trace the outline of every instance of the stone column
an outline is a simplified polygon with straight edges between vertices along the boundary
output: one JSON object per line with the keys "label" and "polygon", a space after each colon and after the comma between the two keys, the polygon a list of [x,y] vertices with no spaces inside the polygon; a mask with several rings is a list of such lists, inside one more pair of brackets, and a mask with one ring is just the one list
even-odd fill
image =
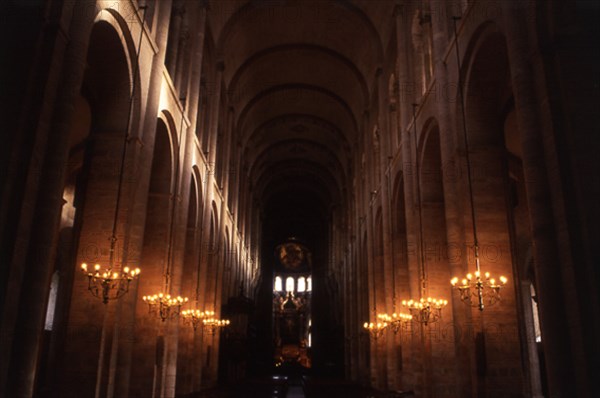
{"label": "stone column", "polygon": [[[142,271],[140,278],[144,278],[144,264],[141,264],[141,257],[146,219],[149,184],[154,147],[161,87],[163,79],[162,69],[164,65],[171,10],[172,0],[160,0],[155,3],[155,19],[156,23],[153,30],[155,42],[158,50],[152,57],[149,83],[145,103],[146,111],[140,125],[139,131],[131,132],[132,139],[139,144],[134,146],[134,152],[130,157],[138,167],[133,177],[132,193],[128,226],[124,242],[124,264],[139,265]],[[117,323],[119,328],[118,350],[116,354],[112,353],[111,362],[116,357],[116,366],[111,371],[113,380],[107,387],[107,397],[118,397],[130,395],[131,373],[132,367],[136,366],[133,360],[133,347],[135,339],[136,306],[146,306],[141,300],[141,296],[149,292],[138,292],[138,286],[136,282],[131,288],[130,292],[119,301],[119,307]],[[143,70],[143,63],[140,63],[140,74]]]}
{"label": "stone column", "polygon": [[[190,57],[189,76],[187,83],[187,108],[187,114],[190,124],[186,132],[186,148],[184,160],[184,170],[189,170],[192,166],[191,161],[196,149],[194,141],[198,125],[200,94],[200,83],[203,62],[207,11],[207,3],[203,1],[197,4],[198,8],[195,15],[195,28],[192,37],[192,49]],[[192,377],[189,385],[183,386],[183,391],[189,393],[199,390],[201,372],[202,340],[199,336],[202,332],[200,325],[197,330],[193,330],[192,342],[187,346],[191,348],[192,352],[189,356],[191,360]],[[199,202],[197,210],[198,216],[203,215],[195,235],[195,246],[193,250],[193,258],[192,263],[199,268],[200,255],[203,251],[202,240],[203,233],[201,229],[204,221],[207,217],[204,208],[205,203]],[[203,310],[195,294],[190,300],[189,308]],[[201,194],[204,182],[201,175],[197,188],[199,192],[198,199],[207,199]],[[182,183],[187,184],[188,176],[192,172],[183,174]],[[189,197],[189,188],[181,194],[183,198]],[[195,269],[195,280],[198,280],[199,269]],[[198,290],[198,295],[202,294],[202,290]],[[201,274],[200,279],[205,278]]]}
{"label": "stone column", "polygon": [[[13,295],[9,289],[8,294],[18,300],[18,312],[14,314],[14,327],[7,383],[7,396],[22,397],[29,397],[33,395],[36,375],[46,312],[46,305],[54,263],[61,211],[63,203],[63,194],[69,151],[69,135],[75,102],[80,92],[85,70],[85,63],[91,28],[96,14],[88,10],[95,10],[95,1],[83,1],[65,5],[61,17],[66,19],[54,23],[68,25],[68,35],[57,34],[55,52],[57,59],[56,68],[51,68],[47,78],[50,85],[48,102],[56,94],[55,109],[47,108],[42,112],[53,112],[48,132],[47,141],[38,143],[45,149],[40,169],[33,172],[31,183],[37,182],[37,198],[31,212],[35,224],[27,241],[27,250],[20,252],[20,245],[16,244],[13,270],[23,269],[22,280],[12,286],[19,287],[19,292]],[[64,59],[59,60],[64,51]],[[54,95],[53,89],[58,89]]]}
{"label": "stone column", "polygon": [[[411,19],[410,14],[411,10],[404,6],[400,6],[395,9],[397,49],[397,72],[399,88],[398,113],[400,120],[398,124],[401,134],[401,150],[404,196],[405,200],[406,242],[408,265],[409,293],[411,298],[417,298],[420,293],[418,249],[417,243],[418,231],[414,188],[416,183],[415,172],[415,160],[413,154],[412,105],[415,100],[416,87],[411,78],[410,67],[412,60],[410,56],[409,29]],[[403,350],[403,359],[406,363],[402,377],[402,381],[406,388],[416,386],[417,379],[415,373],[421,360],[413,338],[415,329],[413,324],[410,338],[404,339],[407,343]]]}
{"label": "stone column", "polygon": [[[224,147],[222,154],[224,157],[223,164],[223,170],[221,176],[221,188],[222,200],[221,217],[222,225],[224,225],[229,212],[232,210],[228,208],[230,189],[230,161],[232,150],[233,129],[234,111],[230,106],[226,119],[226,126],[222,144]],[[229,269],[229,281],[233,281],[233,285],[235,285],[235,279],[237,266],[235,265],[234,260],[231,255],[235,240],[235,229],[231,227],[229,241],[228,253],[224,253],[230,264],[221,264],[225,267]],[[236,286],[221,286],[228,295],[230,293],[235,294],[236,290]],[[224,227],[220,233],[224,234]],[[221,294],[218,298],[222,298]]]}
{"label": "stone column", "polygon": [[[211,260],[211,256],[215,255],[216,248],[219,240],[219,225],[215,225],[215,238],[213,243],[213,247],[210,247],[210,235],[212,204],[214,196],[215,184],[215,174],[216,156],[217,150],[216,145],[219,119],[221,96],[221,86],[223,75],[224,66],[221,62],[216,65],[216,69],[214,85],[215,89],[210,110],[211,114],[208,142],[209,149],[207,163],[207,170],[205,179],[206,189],[204,196],[205,200],[203,214],[203,224],[202,228],[203,232],[200,259],[200,277],[201,283],[199,291],[203,294],[199,301],[201,307],[205,310],[214,310],[216,314],[218,309],[213,301],[214,297],[209,289],[210,278],[208,265],[210,261],[215,261],[214,266],[217,267],[216,260]],[[202,378],[199,374],[198,382],[194,384],[194,391],[200,391]],[[217,272],[215,272],[215,290],[216,288],[216,279]],[[202,362],[202,354],[200,357],[200,367]],[[215,214],[215,219],[220,215]]]}
{"label": "stone column", "polygon": [[[391,268],[396,266],[393,261],[392,242],[391,211],[390,176],[388,171],[390,144],[390,133],[388,115],[389,105],[387,99],[388,86],[382,70],[377,76],[378,97],[379,141],[384,144],[379,149],[380,179],[379,192],[382,210],[382,223],[383,255],[384,281],[383,291],[385,295],[385,308],[381,308],[381,312],[393,313],[393,307],[393,300],[396,297],[392,297],[393,284],[392,275],[396,271]],[[386,389],[397,389],[399,385],[397,381],[397,362],[395,335],[387,332],[387,336],[386,340],[385,366],[387,378],[386,383]]]}
{"label": "stone column", "polygon": [[562,200],[551,180],[559,178],[554,170],[559,168],[555,153],[557,144],[554,140],[554,134],[546,108],[548,101],[545,84],[541,79],[545,72],[540,64],[541,54],[537,43],[532,46],[528,29],[534,19],[533,7],[524,7],[518,3],[502,2],[512,83],[523,152],[523,165],[533,244],[534,263],[539,301],[540,316],[549,393],[551,397],[592,396],[584,388],[589,384],[583,362],[575,360],[583,349],[575,327],[572,334],[568,323],[573,321],[571,311],[577,309],[577,304],[570,300],[565,286],[573,276],[570,264],[565,264],[570,255],[565,253],[565,246],[558,235],[560,220],[564,215],[557,208]]}
{"label": "stone column", "polygon": [[[200,291],[207,293],[207,281],[206,279],[209,256],[216,249],[209,247],[209,236],[212,208],[212,203],[214,198],[215,180],[215,171],[217,150],[216,145],[219,120],[221,96],[221,85],[224,67],[222,63],[219,63],[215,74],[214,91],[210,110],[211,114],[210,121],[208,143],[207,170],[205,178],[206,189],[205,193],[203,228],[203,243],[201,249],[201,275],[203,275]],[[212,298],[204,296],[201,301],[202,306],[207,310],[216,309],[206,307],[207,304],[211,304]],[[218,236],[218,225],[215,225],[215,236]],[[216,214],[213,216],[217,217],[220,215]]]}
{"label": "stone column", "polygon": [[[446,13],[447,5],[441,2],[432,4],[437,9],[432,9],[431,20],[433,35],[433,50],[434,74],[436,82],[436,105],[438,117],[444,203],[444,211],[446,223],[446,238],[449,267],[452,275],[460,276],[466,274],[468,256],[459,255],[455,252],[457,248],[465,255],[465,233],[461,209],[459,205],[458,184],[457,145],[454,140],[461,135],[456,131],[457,122],[453,117],[453,111],[459,113],[460,107],[456,101],[459,97],[457,93],[457,85],[452,83],[458,80],[458,70],[453,67],[449,69],[445,61],[445,57],[449,42],[447,24],[451,16]],[[458,333],[454,336],[454,348],[457,361],[455,370],[456,390],[459,395],[466,397],[472,393],[473,361],[473,345],[469,344],[463,333]],[[454,300],[456,296],[447,298],[452,307],[444,309],[445,313],[451,311],[451,318],[455,325],[466,327],[470,322],[470,309],[461,300]],[[449,77],[452,72],[453,79]]]}

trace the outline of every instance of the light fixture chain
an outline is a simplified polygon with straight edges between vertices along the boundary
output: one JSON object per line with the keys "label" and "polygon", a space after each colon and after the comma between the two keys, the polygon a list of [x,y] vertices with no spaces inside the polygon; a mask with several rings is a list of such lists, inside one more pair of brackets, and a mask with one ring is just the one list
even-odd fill
{"label": "light fixture chain", "polygon": [[118,218],[121,202],[121,197],[124,174],[124,164],[126,159],[128,139],[129,139],[132,118],[133,104],[137,87],[137,75],[139,71],[139,59],[141,50],[147,6],[140,6],[139,9],[143,10],[141,21],[140,33],[135,61],[135,67],[132,76],[132,89],[129,101],[129,107],[123,144],[121,155],[119,170],[119,175],[115,208],[112,232],[110,240],[109,263],[109,271],[114,266],[114,255],[117,238],[116,235],[118,223]]}
{"label": "light fixture chain", "polygon": [[421,297],[425,297],[427,294],[427,278],[425,265],[424,242],[422,210],[421,183],[419,161],[418,141],[416,121],[416,109],[419,104],[412,104],[413,108],[413,126],[415,146],[415,172],[417,176],[417,204],[419,223],[419,254],[421,277]]}
{"label": "light fixture chain", "polygon": [[465,149],[465,154],[467,166],[467,177],[468,181],[469,197],[471,205],[471,216],[472,220],[474,252],[477,264],[479,264],[478,241],[477,236],[475,207],[474,200],[470,154],[467,129],[467,122],[464,97],[464,93],[461,69],[459,43],[458,38],[457,21],[462,18],[455,16],[453,19],[453,23],[455,38],[455,52],[458,70],[458,86],[462,117],[463,123],[462,127]]}
{"label": "light fixture chain", "polygon": [[[467,121],[465,107],[464,90],[461,70],[460,53],[458,36],[457,21],[462,18],[455,16],[453,20],[455,40],[455,52],[458,71],[458,86],[463,124],[462,126],[465,151],[469,195],[473,234],[473,246],[475,261],[475,274],[468,273],[464,279],[459,283],[459,277],[452,278],[451,283],[453,287],[459,290],[462,301],[483,311],[486,303],[491,306],[500,299],[500,290],[506,283],[508,279],[501,275],[498,283],[491,276],[489,272],[482,274],[481,269],[479,251],[479,244],[477,236],[476,215],[474,199],[472,172],[467,127]],[[477,301],[474,302],[475,297]]]}

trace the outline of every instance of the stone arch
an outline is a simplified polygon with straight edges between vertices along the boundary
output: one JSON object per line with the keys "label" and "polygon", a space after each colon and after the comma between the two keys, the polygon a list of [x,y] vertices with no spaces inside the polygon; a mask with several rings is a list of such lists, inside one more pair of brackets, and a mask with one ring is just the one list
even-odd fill
{"label": "stone arch", "polygon": [[[169,258],[173,224],[171,218],[172,208],[175,204],[173,200],[173,147],[171,139],[171,131],[167,121],[163,118],[158,118],[151,167],[142,254],[142,260],[144,277],[140,279],[138,288],[141,295],[151,295],[159,293],[170,294],[171,279],[173,275],[173,263]],[[154,327],[154,320],[145,305],[136,306],[136,319],[146,319],[146,322],[137,322],[135,332],[140,338],[135,341],[133,351],[133,360],[139,365],[132,369],[132,380],[136,381],[131,386],[131,391],[141,395],[147,394],[152,396],[152,386],[143,382],[145,378],[154,373],[155,364],[161,369],[165,364],[164,350],[158,349],[164,345],[161,341],[164,336],[158,336]],[[156,351],[156,356],[153,361],[148,355]],[[160,386],[161,382],[160,377],[156,381]]]}
{"label": "stone arch", "polygon": [[218,234],[219,224],[218,210],[215,202],[213,201],[211,208],[211,212],[210,217],[211,217],[209,233],[208,246],[206,249],[208,251],[207,260],[208,263],[206,279],[215,282],[212,284],[208,284],[206,290],[206,309],[217,312],[217,298],[216,294],[218,270],[219,244],[219,238]]}
{"label": "stone arch", "polygon": [[[124,246],[127,241],[127,217],[131,204],[126,200],[131,192],[131,187],[120,183],[120,174],[131,172],[122,158],[127,136],[130,132],[130,115],[138,115],[138,109],[131,109],[130,99],[131,73],[127,36],[111,16],[105,15],[90,26],[90,36],[80,97],[75,101],[69,141],[71,152],[67,174],[65,192],[72,200],[67,200],[72,226],[72,237],[61,242],[58,250],[71,252],[64,264],[57,300],[57,315],[60,327],[57,345],[68,341],[64,355],[50,359],[49,367],[54,367],[58,362],[66,364],[63,376],[70,379],[74,373],[82,382],[75,385],[62,379],[54,381],[59,395],[92,396],[97,383],[105,388],[108,376],[105,372],[98,374],[98,359],[102,354],[106,359],[110,355],[109,346],[103,346],[106,351],[100,354],[100,346],[88,351],[90,341],[101,341],[103,325],[101,319],[89,319],[89,314],[104,311],[102,302],[93,298],[88,298],[87,279],[75,274],[77,265],[83,262],[98,263],[105,267],[112,266],[114,270],[123,267]],[[115,223],[116,242],[112,265],[110,259],[110,239]],[[90,360],[84,362],[74,360],[83,352],[88,352]],[[120,198],[118,212],[116,207],[117,197]],[[86,300],[72,299],[85,296]]]}
{"label": "stone arch", "polygon": [[[506,123],[512,112],[512,94],[505,38],[496,25],[486,22],[478,30],[470,46],[469,57],[466,62],[465,95],[466,127],[473,189],[476,227],[480,246],[493,245],[501,249],[503,254],[501,258],[486,258],[484,249],[481,261],[482,267],[495,274],[512,275],[511,241],[507,215],[510,211],[509,171],[508,167],[507,150],[518,153],[520,148],[517,143],[508,143],[512,148],[507,148],[507,141],[519,141],[509,137],[519,134],[511,130],[518,129],[517,123]],[[514,292],[507,293],[504,298],[507,305],[514,304]],[[468,240],[472,240],[472,221],[470,216],[466,225],[469,232]],[[470,210],[470,201],[467,197],[467,210]],[[486,213],[485,223],[481,218]],[[463,142],[462,133],[459,142]]]}
{"label": "stone arch", "polygon": [[[506,42],[504,35],[496,24],[487,22],[477,29],[473,35],[472,41],[468,46],[462,68],[464,87],[465,111],[467,115],[467,128],[470,150],[482,147],[497,146],[502,144],[502,135],[499,120],[503,115],[507,106],[512,100],[512,91],[510,87],[510,75]],[[456,105],[457,114],[460,114],[460,101]]]}
{"label": "stone arch", "polygon": [[419,168],[419,179],[421,186],[421,199],[424,203],[428,202],[443,203],[442,166],[439,125],[435,119],[431,118],[424,123],[423,129],[423,133],[421,134]]}
{"label": "stone arch", "polygon": [[[183,276],[181,286],[182,296],[188,297],[191,304],[189,309],[199,309],[200,294],[199,285],[200,272],[199,265],[199,256],[198,243],[200,239],[201,220],[198,214],[202,212],[201,203],[198,199],[199,190],[197,184],[197,177],[193,169],[190,178],[190,187],[188,201],[188,210],[185,233],[185,240],[183,262]],[[188,394],[193,391],[194,376],[194,339],[195,327],[184,326],[180,330],[178,334],[177,376],[176,389],[178,395]]]}
{"label": "stone arch", "polygon": [[[521,224],[528,219],[528,212],[523,208],[514,207],[515,199],[525,195],[524,186],[511,181],[508,163],[513,162],[515,176],[521,174],[519,157],[520,147],[516,123],[510,123],[513,104],[508,54],[505,36],[499,26],[487,21],[476,30],[467,49],[464,64],[464,83],[466,124],[473,195],[473,202],[467,195],[469,186],[465,177],[465,218],[466,242],[473,242],[473,227],[477,232],[482,272],[490,272],[496,279],[501,275],[507,276],[509,281],[502,291],[502,300],[497,305],[485,307],[486,314],[501,311],[502,315],[495,318],[495,322],[514,332],[509,344],[506,334],[502,339],[492,333],[482,333],[481,337],[485,339],[485,345],[477,347],[480,354],[487,356],[489,374],[494,372],[496,351],[503,350],[503,360],[509,359],[516,364],[534,363],[531,359],[524,362],[522,356],[527,354],[519,349],[517,333],[524,333],[524,323],[517,321],[524,318],[517,313],[525,313],[524,300],[518,299],[526,290],[519,287],[517,269],[519,242],[529,240],[518,230],[527,230],[528,226]],[[499,378],[492,376],[486,378],[486,388],[504,388],[507,393],[521,394],[525,388],[531,393],[531,383],[524,381],[521,386],[515,383],[512,390],[505,388]],[[529,365],[529,369],[514,369],[515,374],[526,375],[535,372]],[[470,249],[467,256],[469,271],[474,270],[474,261]],[[464,148],[462,128],[459,141]],[[519,219],[514,217],[519,212],[525,214]],[[474,209],[475,219],[470,215],[472,205]]]}
{"label": "stone arch", "polygon": [[[170,190],[174,192],[176,188],[177,181],[175,180],[176,164],[179,154],[177,149],[180,144],[179,141],[180,133],[177,128],[174,118],[170,111],[166,110],[161,110],[158,117],[165,127],[168,134],[170,158],[171,160],[169,169],[171,172],[170,178],[172,182],[170,186]],[[180,171],[181,169],[181,165],[179,165]]]}
{"label": "stone arch", "polygon": [[182,290],[194,303],[198,298],[196,295],[197,283],[199,269],[198,266],[198,254],[197,245],[200,235],[200,218],[199,214],[201,213],[200,203],[198,200],[198,189],[195,176],[193,173],[190,177],[190,188],[188,202],[188,212],[186,225],[185,252],[184,256],[183,275],[188,277],[183,278]]}
{"label": "stone arch", "polygon": [[197,209],[198,213],[197,214],[197,224],[199,228],[202,224],[204,209],[204,201],[203,192],[204,194],[203,187],[204,182],[202,179],[202,175],[200,169],[198,165],[193,165],[192,168],[191,177],[194,183],[193,186],[196,190],[195,196],[196,198],[198,208]]}
{"label": "stone arch", "polygon": [[447,250],[445,212],[445,202],[442,179],[441,164],[440,133],[438,124],[435,120],[431,120],[423,127],[426,129],[422,135],[424,139],[420,148],[419,171],[418,179],[421,193],[421,214],[423,238],[423,249],[426,275],[429,290],[428,294],[433,297],[449,298],[451,293],[448,282],[451,276],[449,270],[447,259]]}
{"label": "stone arch", "polygon": [[[419,204],[417,225],[422,238],[419,243],[420,266],[424,268],[425,276],[424,290],[422,296],[451,301],[452,293],[449,281],[451,276],[448,260],[448,250],[445,205],[441,166],[442,159],[440,144],[440,132],[438,122],[434,119],[430,119],[425,122],[421,135],[423,139],[419,151],[419,169],[418,182],[420,186],[421,200]],[[434,327],[444,328],[448,331],[443,339],[428,338],[424,343],[423,359],[426,365],[423,389],[432,394],[431,385],[437,385],[444,382],[451,374],[454,381],[458,376],[454,365],[445,361],[439,361],[440,358],[453,357],[455,352],[453,329],[446,326],[452,324],[454,318],[451,308],[443,308],[441,318]],[[457,388],[453,384],[450,389]]]}
{"label": "stone arch", "polygon": [[[107,8],[100,11],[96,17],[95,21],[95,25],[103,23],[110,25],[117,35],[122,48],[125,54],[125,58],[129,75],[129,84],[115,87],[117,94],[123,96],[124,99],[138,98],[142,98],[143,89],[140,76],[140,67],[136,65],[137,59],[137,52],[140,51],[132,35],[132,32],[126,20],[116,9]],[[132,101],[131,107],[130,134],[133,135],[139,130],[141,123],[141,119],[140,121],[142,101]]]}
{"label": "stone arch", "polygon": [[[357,17],[357,19],[364,26],[356,27],[364,29],[365,35],[369,37],[370,41],[373,46],[375,55],[378,62],[384,58],[384,51],[381,38],[376,28],[371,20],[366,13],[357,6],[349,3],[340,4],[349,16]],[[249,2],[240,7],[232,13],[224,25],[217,39],[216,46],[221,51],[225,46],[229,37],[237,24],[255,10],[261,11],[262,7],[258,7],[253,2]],[[340,9],[337,10],[339,14]]]}
{"label": "stone arch", "polygon": [[[220,265],[222,251],[220,247],[219,230],[219,222],[217,206],[214,200],[211,205],[211,218],[208,243],[207,265],[205,297],[205,302],[204,309],[214,311],[216,316],[220,316],[219,282]],[[210,385],[216,381],[217,371],[217,367],[214,363],[218,358],[218,342],[218,335],[216,334],[211,336],[207,336],[207,344],[205,354],[202,373],[202,385]]]}

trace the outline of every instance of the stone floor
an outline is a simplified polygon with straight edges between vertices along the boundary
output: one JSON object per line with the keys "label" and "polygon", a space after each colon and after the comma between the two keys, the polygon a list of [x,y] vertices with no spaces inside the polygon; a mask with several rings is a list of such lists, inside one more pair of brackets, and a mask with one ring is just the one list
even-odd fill
{"label": "stone floor", "polygon": [[337,398],[394,398],[413,397],[413,392],[379,391],[363,387],[357,384],[342,380],[315,378],[297,375],[274,375],[269,378],[251,379],[234,385],[224,386],[214,389],[204,391],[185,398]]}

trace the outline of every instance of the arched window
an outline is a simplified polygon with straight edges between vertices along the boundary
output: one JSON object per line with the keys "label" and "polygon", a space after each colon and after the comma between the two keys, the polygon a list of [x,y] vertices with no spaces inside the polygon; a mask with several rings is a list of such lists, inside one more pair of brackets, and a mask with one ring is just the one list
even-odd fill
{"label": "arched window", "polygon": [[306,290],[306,281],[305,277],[299,277],[297,283],[297,291],[300,292],[305,292]]}
{"label": "arched window", "polygon": [[52,277],[48,301],[44,328],[47,332],[53,330],[57,296],[59,281],[59,275],[58,271],[55,271]]}
{"label": "arched window", "polygon": [[540,343],[542,339],[541,332],[539,317],[537,298],[536,291],[534,285],[530,284],[531,301],[533,317],[534,328],[535,336],[535,342]]}
{"label": "arched window", "polygon": [[307,283],[307,291],[310,292],[312,291],[312,278],[310,277],[308,277],[306,281]]}
{"label": "arched window", "polygon": [[282,283],[282,278],[278,276],[275,277],[274,287],[274,291],[279,292],[280,292],[283,290]]}
{"label": "arched window", "polygon": [[294,292],[294,280],[292,277],[288,277],[286,280],[286,292]]}

